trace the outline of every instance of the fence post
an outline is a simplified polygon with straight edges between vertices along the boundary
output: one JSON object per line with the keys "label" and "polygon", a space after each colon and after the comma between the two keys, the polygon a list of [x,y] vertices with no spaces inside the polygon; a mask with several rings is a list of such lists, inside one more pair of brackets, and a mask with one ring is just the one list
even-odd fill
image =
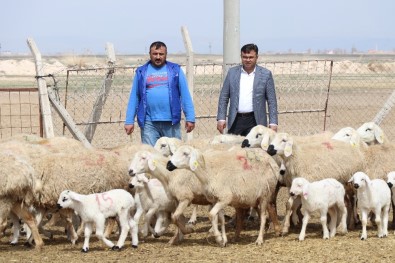
{"label": "fence post", "polygon": [[[186,68],[186,75],[189,88],[192,99],[193,101],[194,87],[194,57],[192,45],[188,30],[185,26],[182,26],[181,29],[182,34],[185,48],[186,50],[186,61],[187,59]],[[193,139],[193,131],[189,133],[187,133],[187,141]]]}
{"label": "fence post", "polygon": [[54,137],[54,131],[51,111],[46,81],[43,77],[43,70],[42,59],[41,54],[38,49],[35,42],[32,38],[28,38],[27,43],[34,57],[35,62],[36,76],[37,81],[38,85],[39,95],[39,100],[41,111],[41,117],[43,125],[44,138],[50,138]]}
{"label": "fence post", "polygon": [[109,68],[104,80],[103,85],[94,105],[92,112],[85,130],[85,136],[89,142],[91,142],[95,133],[96,127],[97,127],[97,123],[100,119],[102,112],[104,106],[113,82],[114,66],[116,60],[115,56],[114,47],[112,43],[106,43],[107,59]]}
{"label": "fence post", "polygon": [[391,110],[395,103],[395,89],[387,100],[382,108],[372,121],[378,125],[380,125],[383,120],[386,116]]}

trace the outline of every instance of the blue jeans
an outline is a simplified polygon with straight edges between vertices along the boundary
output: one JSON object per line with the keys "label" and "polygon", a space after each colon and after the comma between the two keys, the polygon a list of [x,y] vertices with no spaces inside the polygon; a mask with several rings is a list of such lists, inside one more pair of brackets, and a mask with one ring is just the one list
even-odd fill
{"label": "blue jeans", "polygon": [[145,121],[144,128],[141,128],[141,139],[142,143],[147,144],[154,146],[157,140],[161,137],[172,137],[176,138],[181,139],[181,136],[180,123],[172,125],[171,121]]}

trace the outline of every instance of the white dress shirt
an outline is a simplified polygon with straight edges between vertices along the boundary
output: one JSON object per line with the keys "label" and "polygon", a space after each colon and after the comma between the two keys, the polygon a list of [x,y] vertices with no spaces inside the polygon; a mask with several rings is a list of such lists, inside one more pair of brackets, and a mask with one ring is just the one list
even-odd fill
{"label": "white dress shirt", "polygon": [[249,74],[248,74],[243,68],[241,72],[240,83],[239,105],[238,112],[241,113],[246,113],[253,112],[253,86],[255,74],[255,70]]}

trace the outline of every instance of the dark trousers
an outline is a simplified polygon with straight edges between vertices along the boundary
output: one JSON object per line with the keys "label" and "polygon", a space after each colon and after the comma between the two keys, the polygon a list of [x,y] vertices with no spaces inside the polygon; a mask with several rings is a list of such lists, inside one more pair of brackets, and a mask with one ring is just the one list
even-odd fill
{"label": "dark trousers", "polygon": [[232,134],[245,136],[249,133],[251,129],[257,125],[253,112],[248,114],[237,114],[236,118],[232,126],[228,131],[229,134]]}

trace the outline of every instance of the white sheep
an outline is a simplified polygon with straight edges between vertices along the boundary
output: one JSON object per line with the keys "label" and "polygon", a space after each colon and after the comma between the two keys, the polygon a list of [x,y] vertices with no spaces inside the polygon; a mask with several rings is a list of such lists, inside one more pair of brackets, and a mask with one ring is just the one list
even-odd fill
{"label": "white sheep", "polygon": [[[225,222],[221,222],[221,233],[218,229],[218,213],[229,205],[234,207],[237,210],[253,207],[260,209],[260,217],[261,221],[259,233],[256,243],[260,245],[263,243],[263,235],[265,230],[266,216],[266,210],[268,209],[271,219],[277,231],[279,225],[277,215],[271,205],[274,191],[278,180],[279,168],[273,159],[264,152],[258,149],[247,150],[243,149],[230,151],[221,151],[205,153],[189,145],[184,145],[179,147],[170,159],[167,165],[167,169],[172,170],[179,168],[188,169],[197,177],[203,186],[205,195],[214,205],[209,214],[216,241],[220,246],[226,246],[227,240],[224,223]],[[236,228],[236,239],[239,234]]]}
{"label": "white sheep", "polygon": [[[85,240],[82,248],[82,252],[88,252],[89,248],[89,241],[93,228],[96,227],[96,236],[104,242],[107,246],[112,248],[112,250],[118,250],[123,247],[129,230],[131,235],[133,248],[137,248],[138,244],[138,227],[131,214],[135,209],[135,204],[133,196],[128,192],[122,189],[115,189],[106,192],[84,195],[68,190],[64,190],[60,195],[57,203],[58,209],[67,208],[73,209],[80,217],[85,226],[84,232]],[[119,220],[121,229],[120,236],[116,245],[105,237],[104,234],[105,222],[107,218],[117,216]]]}
{"label": "white sheep", "polygon": [[[395,170],[390,172],[387,175],[387,183],[390,189],[391,189],[392,195],[392,207],[393,209],[394,210],[395,202]],[[393,217],[393,225],[395,221],[395,220]],[[393,210],[393,215],[395,214],[395,213]],[[394,232],[395,234],[395,231]]]}
{"label": "white sheep", "polygon": [[362,172],[356,172],[349,180],[357,191],[358,205],[361,211],[362,219],[362,229],[361,240],[367,240],[367,232],[366,230],[368,214],[371,210],[375,215],[375,222],[377,226],[378,230],[378,237],[382,238],[388,235],[388,215],[390,207],[391,201],[391,192],[387,184],[384,180],[380,179],[375,179],[371,180],[366,173]]}
{"label": "white sheep", "polygon": [[[304,240],[306,229],[309,219],[314,212],[318,211],[320,214],[320,219],[323,229],[323,238],[328,239],[335,236],[337,224],[340,223],[340,229],[343,234],[347,232],[347,225],[346,221],[347,217],[347,209],[344,202],[345,192],[344,186],[335,179],[329,178],[313,182],[310,182],[304,178],[298,177],[293,179],[291,188],[290,189],[290,195],[294,197],[298,196],[301,198],[302,206],[304,213],[303,222],[299,238],[300,241]],[[327,224],[327,212],[330,215],[329,230]],[[336,221],[340,218],[340,222]]]}
{"label": "white sheep", "polygon": [[366,122],[361,125],[357,130],[357,131],[360,135],[362,140],[368,144],[368,145],[381,144],[388,142],[388,140],[382,129],[376,123],[372,122]]}
{"label": "white sheep", "polygon": [[129,167],[129,175],[134,176],[140,173],[147,173],[158,179],[162,184],[168,194],[168,198],[177,200],[178,205],[172,216],[172,221],[176,224],[177,228],[174,236],[170,239],[169,244],[175,244],[183,239],[183,234],[191,233],[192,229],[189,227],[185,227],[183,212],[190,204],[203,205],[207,205],[211,204],[203,194],[204,190],[201,184],[197,178],[193,176],[187,171],[177,171],[172,173],[167,170],[166,165],[169,160],[153,148],[150,150],[141,150],[136,153]]}
{"label": "white sheep", "polygon": [[[159,180],[155,178],[149,179],[143,174],[136,174],[129,183],[129,187],[136,189],[135,198],[136,203],[140,202],[141,208],[137,205],[137,210],[134,217],[135,222],[139,222],[140,217],[144,212],[145,223],[143,229],[140,231],[145,238],[148,234],[148,230],[157,238],[163,234],[169,223],[167,219],[170,218],[172,212],[176,210],[177,204],[174,198],[170,199],[167,195],[163,186]],[[154,215],[157,219],[154,229],[150,226]]]}
{"label": "white sheep", "polygon": [[[346,184],[351,175],[357,171],[363,170],[365,159],[365,152],[358,147],[354,147],[347,143],[340,141],[330,139],[325,141],[321,141],[317,140],[310,143],[306,142],[302,143],[298,140],[294,140],[293,136],[286,133],[277,133],[269,145],[267,152],[271,155],[278,155],[283,158],[286,170],[285,181],[287,185],[291,185],[292,181],[295,177],[303,177],[310,181],[315,181],[327,178],[333,178],[344,184]],[[283,234],[288,233],[290,222],[291,211],[295,201],[290,197],[287,204],[287,211],[284,219]],[[351,206],[347,213],[351,213]],[[296,201],[301,200],[296,198]]]}

